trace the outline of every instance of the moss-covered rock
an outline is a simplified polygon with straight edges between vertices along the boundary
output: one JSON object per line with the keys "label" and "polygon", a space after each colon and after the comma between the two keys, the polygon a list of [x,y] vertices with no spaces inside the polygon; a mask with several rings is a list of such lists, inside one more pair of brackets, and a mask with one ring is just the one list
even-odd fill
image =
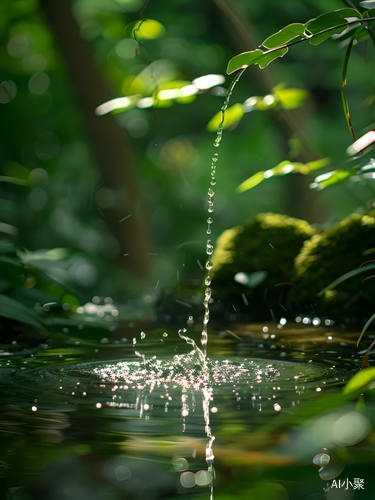
{"label": "moss-covered rock", "polygon": [[294,260],[305,240],[317,233],[306,221],[277,214],[266,213],[259,215],[248,221],[244,225],[227,230],[219,237],[213,257],[212,283],[217,311],[226,312],[237,310],[247,311],[254,319],[265,319],[270,317],[270,312],[278,315],[286,303],[286,292],[289,288],[293,273]]}
{"label": "moss-covered rock", "polygon": [[371,273],[362,274],[347,280],[332,290],[327,291],[322,295],[318,295],[322,290],[335,280],[346,273],[370,261],[375,259],[375,211],[365,214],[355,214],[345,219],[337,225],[305,242],[303,247],[295,262],[295,272],[293,281],[292,298],[293,302],[299,306],[301,311],[324,315],[344,320],[351,318],[364,319],[375,311],[375,278],[365,279],[370,277]]}

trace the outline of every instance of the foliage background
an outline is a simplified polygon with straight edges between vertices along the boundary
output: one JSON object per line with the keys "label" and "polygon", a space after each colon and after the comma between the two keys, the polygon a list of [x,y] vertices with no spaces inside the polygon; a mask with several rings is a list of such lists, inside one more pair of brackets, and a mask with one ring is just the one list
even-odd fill
{"label": "foliage background", "polygon": [[[1,132],[0,160],[2,175],[13,178],[12,182],[0,182],[1,238],[31,251],[61,247],[69,249],[64,261],[50,264],[82,299],[108,294],[119,299],[133,295],[154,293],[157,288],[201,277],[197,259],[203,260],[206,210],[205,202],[213,137],[205,126],[221,106],[223,97],[210,92],[199,95],[194,102],[147,110],[134,109],[115,115],[116,122],[129,138],[137,198],[130,210],[123,186],[110,186],[103,180],[113,167],[110,160],[100,171],[82,107],[82,96],[77,97],[72,79],[44,12],[54,2],[32,0],[4,0],[1,6],[0,26]],[[287,130],[277,113],[255,111],[245,116],[234,130],[226,131],[220,155],[216,201],[215,234],[242,222],[260,212],[273,211],[301,217],[325,227],[339,220],[359,207],[368,204],[374,192],[370,181],[341,184],[320,193],[308,191],[309,179],[297,176],[274,179],[246,193],[236,193],[237,186],[251,174],[274,166],[291,155],[296,146],[296,134],[303,134],[309,149],[301,152],[309,159],[330,156],[338,169],[352,140],[347,130],[340,100],[341,69],[345,50],[331,41],[317,47],[297,46],[269,69],[247,71],[237,87],[232,102],[243,102],[248,96],[268,94],[267,82],[308,89],[310,98],[300,109],[291,112],[292,130]],[[76,22],[101,75],[111,88],[111,98],[140,92],[151,94],[156,81],[189,80],[210,73],[224,74],[227,61],[236,53],[254,48],[264,38],[290,22],[302,22],[323,12],[345,6],[340,0],[279,3],[275,0],[261,3],[223,0],[196,2],[189,0],[142,3],[138,0],[75,0],[70,3]],[[374,119],[374,86],[368,67],[373,47],[367,42],[353,53],[350,63],[347,93],[356,130],[363,131]],[[143,274],[130,258],[119,231],[131,242],[135,224],[141,220],[140,212],[144,213],[144,229],[148,236],[143,249],[145,264]],[[158,21],[165,27],[162,36],[137,42],[132,37],[129,24],[144,16]],[[87,76],[85,86],[88,94],[98,84]],[[121,224],[114,230],[110,220],[113,212]],[[250,48],[245,41],[249,34],[255,45]]]}

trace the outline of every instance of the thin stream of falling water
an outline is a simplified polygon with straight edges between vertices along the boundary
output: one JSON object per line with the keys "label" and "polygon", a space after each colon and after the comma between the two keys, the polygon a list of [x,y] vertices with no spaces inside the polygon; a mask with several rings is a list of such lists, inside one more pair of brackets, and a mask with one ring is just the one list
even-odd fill
{"label": "thin stream of falling water", "polygon": [[[211,286],[211,271],[213,267],[211,257],[213,253],[214,247],[210,236],[212,232],[212,225],[214,221],[214,200],[216,181],[216,168],[219,157],[218,151],[215,151],[211,157],[210,172],[210,181],[207,196],[207,226],[206,233],[207,237],[206,244],[206,253],[207,259],[205,265],[206,272],[204,281],[205,285],[203,304],[204,308],[204,312],[203,325],[201,335],[201,342],[203,355],[206,359],[208,334],[208,326],[210,315],[210,311],[209,306],[212,294]],[[221,109],[222,116],[213,145],[215,148],[219,148],[221,144],[224,126],[225,113],[228,107],[231,96],[236,85],[246,68],[245,68],[236,75],[229,88],[225,99]]]}
{"label": "thin stream of falling water", "polygon": [[[219,157],[218,151],[216,150],[211,157],[210,172],[210,180],[207,195],[207,226],[206,233],[207,237],[206,244],[206,261],[205,266],[206,272],[204,281],[205,285],[203,302],[204,310],[203,324],[201,335],[201,343],[202,349],[197,348],[200,352],[197,354],[203,359],[202,366],[206,383],[209,379],[209,375],[207,371],[207,354],[208,326],[210,315],[210,310],[209,306],[212,294],[211,286],[211,272],[213,265],[211,258],[214,248],[211,238],[212,230],[212,225],[214,221],[214,200],[216,181],[216,168]],[[213,500],[213,489],[214,471],[213,464],[214,460],[213,445],[215,437],[212,433],[210,425],[210,404],[213,394],[212,388],[206,385],[202,390],[203,396],[203,409],[205,425],[205,432],[207,437],[206,450],[206,456],[207,470],[210,477],[210,500]],[[225,113],[228,107],[234,88],[244,72],[246,68],[239,72],[233,80],[229,88],[221,109],[222,116],[213,145],[215,148],[219,148],[221,144],[224,126]]]}

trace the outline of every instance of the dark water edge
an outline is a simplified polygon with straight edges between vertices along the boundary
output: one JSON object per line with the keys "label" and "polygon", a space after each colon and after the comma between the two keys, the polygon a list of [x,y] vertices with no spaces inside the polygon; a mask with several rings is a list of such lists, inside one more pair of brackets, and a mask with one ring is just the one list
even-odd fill
{"label": "dark water edge", "polygon": [[[210,498],[205,457],[207,438],[202,404],[204,383],[193,386],[200,379],[200,369],[194,357],[188,355],[190,348],[177,337],[177,328],[133,323],[125,325],[108,338],[93,340],[58,335],[44,344],[27,349],[14,343],[0,346],[1,395],[0,416],[1,447],[0,456],[1,498],[21,500],[38,499],[159,499]],[[215,379],[209,411],[213,441],[214,462],[213,499],[224,500],[256,498],[267,499],[371,498],[375,497],[373,427],[360,430],[362,425],[375,423],[375,413],[370,391],[363,400],[342,396],[342,386],[360,368],[361,358],[355,345],[359,333],[327,326],[270,324],[214,325],[209,334],[209,355]],[[332,488],[327,497],[323,490],[328,483],[319,477],[318,468],[312,464],[312,457],[328,448],[334,466],[345,467],[338,478],[347,481],[348,488]],[[151,384],[156,362],[161,362],[160,384]],[[353,478],[364,479],[365,490],[352,489]],[[190,327],[191,333],[198,341],[200,328]],[[356,420],[359,409],[363,417]],[[104,381],[103,374],[112,375]]]}

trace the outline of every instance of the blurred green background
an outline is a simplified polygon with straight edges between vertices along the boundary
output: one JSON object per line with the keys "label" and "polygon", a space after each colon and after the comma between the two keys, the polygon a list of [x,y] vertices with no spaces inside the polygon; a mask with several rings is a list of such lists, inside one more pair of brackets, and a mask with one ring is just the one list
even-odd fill
{"label": "blurred green background", "polygon": [[[224,85],[202,92],[192,102],[147,109],[134,108],[115,115],[95,116],[95,107],[112,98],[137,94],[151,96],[157,86],[176,80],[190,81],[206,74],[224,74],[228,59],[237,53],[255,48],[264,38],[290,22],[303,22],[325,11],[345,6],[343,1],[329,0],[247,2],[243,0],[192,1],[90,0],[55,1],[49,0],[2,0],[0,22],[0,89],[1,133],[0,238],[30,251],[66,247],[64,262],[54,272],[68,282],[83,300],[96,295],[110,295],[119,300],[200,277],[204,253],[207,186],[214,134],[205,128],[222,104],[224,91],[232,77],[227,77]],[[214,235],[261,212],[272,211],[300,217],[325,227],[371,201],[373,193],[370,181],[340,184],[320,193],[308,189],[312,179],[302,176],[277,177],[246,193],[235,192],[238,185],[253,173],[270,168],[285,159],[330,157],[338,169],[352,140],[348,131],[340,100],[341,71],[345,50],[332,41],[317,47],[298,45],[285,58],[275,61],[270,69],[246,71],[235,91],[231,103],[242,102],[249,97],[268,94],[276,84],[306,89],[310,95],[301,108],[291,111],[254,111],[225,133],[219,159]],[[362,133],[374,119],[374,83],[367,66],[373,49],[368,41],[355,49],[350,62],[347,93],[356,130]],[[143,17],[157,21],[134,40],[132,24]]]}

